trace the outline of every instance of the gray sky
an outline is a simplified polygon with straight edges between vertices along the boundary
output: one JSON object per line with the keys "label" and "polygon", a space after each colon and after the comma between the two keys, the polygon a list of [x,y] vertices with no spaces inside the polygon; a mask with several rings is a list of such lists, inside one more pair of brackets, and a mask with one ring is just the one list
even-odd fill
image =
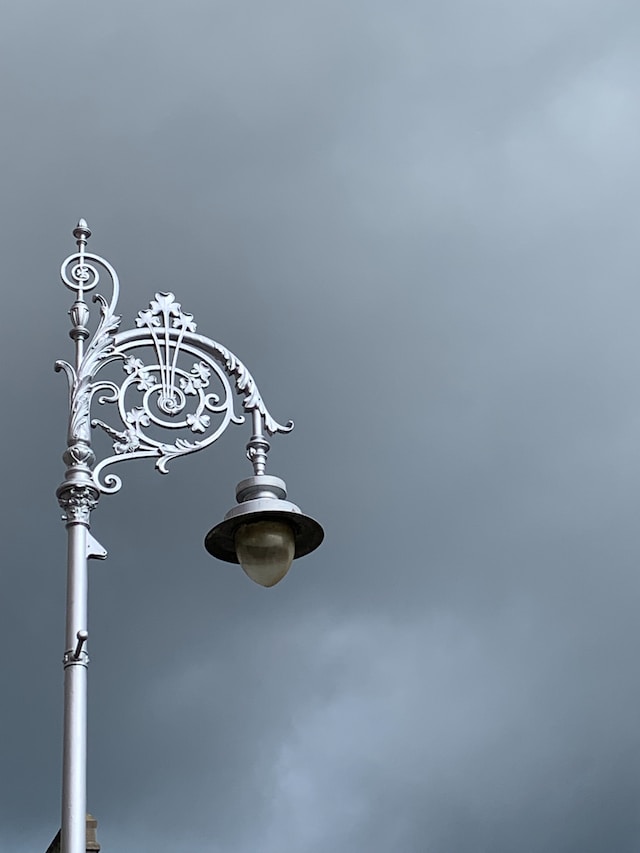
{"label": "gray sky", "polygon": [[67,389],[51,363],[71,355],[67,315],[71,297],[58,281],[59,262],[75,248],[70,231],[82,215],[95,231],[89,247],[114,263],[121,278],[125,327],[158,291],[172,290],[206,333],[233,349],[251,369],[275,418],[297,421],[293,434],[274,438],[269,470],[287,479],[291,498],[325,525],[326,542],[268,591],[205,554],[201,538],[232,504],[235,482],[251,472],[242,454],[248,431],[234,427],[207,453],[177,462],[164,479],[146,461],[121,466],[122,493],[104,497],[93,516],[93,533],[110,551],[108,562],[91,565],[90,802],[105,853],[328,853],[636,853],[640,848],[639,620],[640,378],[640,202],[640,8],[633,0],[335,1],[104,2],[3,3],[0,33],[2,311],[5,493],[0,618],[3,654],[0,851],[43,852],[59,825],[65,538],[54,493],[63,473]]}

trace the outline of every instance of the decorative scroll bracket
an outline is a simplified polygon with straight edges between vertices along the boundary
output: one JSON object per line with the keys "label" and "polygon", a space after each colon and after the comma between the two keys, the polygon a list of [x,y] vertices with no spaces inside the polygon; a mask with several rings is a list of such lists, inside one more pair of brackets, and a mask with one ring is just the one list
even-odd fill
{"label": "decorative scroll bracket", "polygon": [[[184,311],[171,292],[158,292],[147,308],[138,312],[134,329],[119,332],[120,318],[116,312],[119,293],[119,280],[113,267],[103,257],[85,252],[90,231],[82,219],[74,231],[79,251],[68,257],[61,266],[61,280],[77,297],[70,310],[72,328],[69,333],[76,346],[76,362],[56,361],[56,370],[65,372],[69,387],[69,422],[65,460],[68,466],[66,480],[58,491],[61,496],[80,483],[100,493],[113,493],[121,489],[121,478],[106,469],[117,463],[136,458],[155,457],[155,468],[165,474],[172,460],[204,449],[214,443],[230,424],[243,424],[244,416],[235,412],[235,396],[240,395],[244,411],[252,413],[253,433],[246,450],[256,475],[264,474],[269,443],[264,434],[287,433],[293,428],[293,421],[281,425],[271,417],[248,369],[231,351],[215,341],[197,334],[193,315]],[[104,277],[111,285],[111,300],[97,293],[92,298],[99,307],[98,324],[92,336],[88,328],[90,312],[84,298]],[[95,464],[90,427],[101,428],[112,440],[113,453]],[[90,416],[94,404],[110,407],[116,417],[109,420]],[[122,379],[98,378],[105,367],[120,363]]]}

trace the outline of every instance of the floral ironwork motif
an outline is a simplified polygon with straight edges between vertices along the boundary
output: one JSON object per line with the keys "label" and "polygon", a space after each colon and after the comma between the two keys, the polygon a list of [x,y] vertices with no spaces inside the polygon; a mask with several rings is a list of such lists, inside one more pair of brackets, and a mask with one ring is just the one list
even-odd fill
{"label": "floral ironwork motif", "polygon": [[[77,357],[75,366],[65,361],[56,362],[56,369],[64,371],[69,383],[70,405],[67,457],[73,459],[91,452],[90,427],[101,428],[112,440],[113,453],[98,463],[90,472],[92,482],[100,492],[113,493],[121,487],[120,477],[104,470],[125,459],[156,457],[155,467],[166,474],[168,463],[175,458],[204,449],[218,439],[230,423],[241,424],[245,418],[234,409],[235,394],[240,395],[245,412],[258,413],[263,429],[271,435],[291,431],[294,423],[278,424],[266,409],[253,378],[242,362],[226,348],[214,341],[197,334],[193,315],[184,311],[172,292],[157,292],[147,308],[138,312],[134,329],[119,332],[120,318],[116,313],[119,285],[115,270],[103,258],[86,252],[79,242],[80,251],[66,259],[61,268],[62,282],[78,296],[70,312],[72,323],[71,337],[76,341]],[[111,282],[112,292],[110,302],[99,294],[92,296],[100,311],[97,327],[84,350],[82,342],[91,336],[86,326],[90,315],[83,294],[95,288],[103,275]],[[94,401],[101,406],[112,406],[120,422],[116,425],[90,415]],[[97,378],[100,371],[113,362],[121,362],[123,381]],[[176,439],[165,438],[167,431],[173,431]]]}

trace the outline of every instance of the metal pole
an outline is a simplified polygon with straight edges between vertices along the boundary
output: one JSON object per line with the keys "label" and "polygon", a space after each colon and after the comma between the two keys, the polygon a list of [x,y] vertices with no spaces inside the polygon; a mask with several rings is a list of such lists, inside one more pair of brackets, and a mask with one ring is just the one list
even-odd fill
{"label": "metal pole", "polygon": [[88,597],[88,559],[105,559],[107,553],[89,533],[91,511],[97,504],[99,493],[90,478],[94,456],[90,446],[76,436],[65,451],[64,458],[68,465],[65,480],[57,491],[58,501],[64,512],[68,537],[67,583],[65,650],[63,658],[64,676],[64,711],[61,840],[61,853],[85,853],[87,749],[87,681],[89,658],[86,650]]}
{"label": "metal pole", "polygon": [[72,327],[69,333],[75,345],[75,364],[57,363],[56,369],[65,371],[69,380],[70,406],[67,445],[63,458],[67,466],[65,477],[57,492],[68,535],[67,583],[65,649],[63,658],[64,676],[64,718],[61,829],[61,853],[86,853],[86,774],[87,752],[87,674],[89,659],[85,646],[87,640],[88,578],[88,556],[104,556],[93,547],[95,543],[89,533],[91,511],[97,504],[99,492],[92,480],[92,469],[96,459],[91,447],[89,416],[90,390],[83,379],[84,341],[90,336],[86,325],[89,314],[84,298],[84,291],[90,276],[85,260],[86,243],[91,232],[82,219],[74,231],[79,251],[75,282],[72,287],[77,297],[69,312]]}
{"label": "metal pole", "polygon": [[77,439],[67,447],[64,458],[68,465],[65,480],[57,491],[58,500],[64,512],[68,537],[66,622],[64,661],[64,714],[61,837],[61,853],[85,853],[87,708],[87,674],[89,659],[85,646],[88,637],[87,626],[88,591],[88,557],[93,556],[104,556],[89,533],[90,513],[97,503],[99,492],[90,482],[90,465],[94,458],[90,446]]}
{"label": "metal pole", "polygon": [[86,787],[87,701],[87,681],[88,655],[83,647],[86,640],[88,579],[87,562],[87,534],[88,526],[84,521],[72,519],[67,521],[68,541],[66,636],[64,660],[64,712],[61,853],[85,853]]}

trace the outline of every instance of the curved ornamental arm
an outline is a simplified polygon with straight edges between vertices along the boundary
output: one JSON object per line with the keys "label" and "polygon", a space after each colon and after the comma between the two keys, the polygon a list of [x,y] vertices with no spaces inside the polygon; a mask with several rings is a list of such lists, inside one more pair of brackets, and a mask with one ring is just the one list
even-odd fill
{"label": "curved ornamental arm", "polygon": [[[66,374],[69,386],[69,422],[66,453],[67,475],[57,494],[67,513],[73,490],[83,489],[86,512],[92,509],[101,493],[113,493],[121,489],[121,480],[111,467],[127,460],[152,457],[159,472],[166,473],[171,460],[206,449],[222,435],[230,424],[244,424],[245,416],[236,410],[236,400],[241,398],[243,411],[251,416],[252,431],[246,453],[253,466],[253,476],[241,482],[237,490],[238,505],[207,536],[205,544],[212,555],[229,562],[240,562],[253,579],[270,586],[283,576],[282,565],[315,549],[323,539],[322,527],[286,500],[285,483],[265,473],[270,436],[291,431],[294,422],[278,423],[270,414],[247,367],[227,347],[197,333],[193,315],[184,311],[171,292],[156,293],[147,308],[138,312],[133,330],[121,331],[117,307],[120,286],[115,270],[103,257],[85,251],[91,231],[82,219],[73,231],[79,249],[62,263],[61,280],[76,296],[70,312],[71,324],[70,336],[75,343],[75,362],[57,361],[55,367]],[[99,428],[111,438],[113,453],[97,462],[91,444],[91,428]],[[87,326],[91,313],[84,297],[106,281],[111,298],[96,292],[92,299],[100,307],[97,327],[92,335]],[[281,552],[276,573],[261,574],[254,566],[261,550]],[[121,372],[119,380],[101,372],[114,363]],[[103,418],[94,416],[100,406],[106,413]]]}

